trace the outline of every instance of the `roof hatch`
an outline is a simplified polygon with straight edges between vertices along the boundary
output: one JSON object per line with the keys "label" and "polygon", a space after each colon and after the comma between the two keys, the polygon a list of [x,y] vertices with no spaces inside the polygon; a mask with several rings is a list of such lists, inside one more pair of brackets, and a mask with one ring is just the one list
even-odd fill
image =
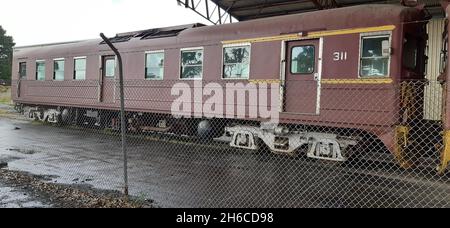
{"label": "roof hatch", "polygon": [[[117,34],[115,37],[110,38],[110,41],[113,43],[127,42],[134,38],[140,38],[141,40],[152,39],[162,38],[169,37],[173,37],[177,36],[183,31],[187,29],[201,27],[206,25],[203,24],[198,23],[194,24],[191,24],[171,27],[159,28],[137,31]],[[105,42],[104,41],[99,44],[105,44]]]}

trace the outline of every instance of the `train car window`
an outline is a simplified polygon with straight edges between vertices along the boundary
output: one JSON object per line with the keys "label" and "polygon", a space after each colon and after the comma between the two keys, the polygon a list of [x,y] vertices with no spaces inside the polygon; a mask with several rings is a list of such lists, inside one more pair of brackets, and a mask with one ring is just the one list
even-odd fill
{"label": "train car window", "polygon": [[64,80],[64,76],[65,60],[55,60],[54,63],[54,68],[53,79],[58,81],[62,81]]}
{"label": "train car window", "polygon": [[36,80],[43,81],[45,80],[45,62],[43,61],[37,61],[36,64]]}
{"label": "train car window", "polygon": [[248,79],[250,70],[250,49],[251,51],[250,45],[244,45],[246,46],[225,47],[223,51],[223,79]]}
{"label": "train car window", "polygon": [[309,46],[301,46],[293,47],[291,51],[291,73],[294,74],[310,74],[314,73],[315,69],[315,47],[311,45],[307,45]]}
{"label": "train car window", "polygon": [[403,58],[403,66],[410,69],[415,70],[417,66],[418,52],[418,46],[419,44],[417,39],[411,37],[407,37],[404,39]]}
{"label": "train car window", "polygon": [[154,52],[150,53],[147,53],[146,56],[145,78],[149,80],[159,80],[163,79],[164,69],[164,61],[165,55],[164,57],[164,52]]}
{"label": "train car window", "polygon": [[86,58],[76,58],[74,61],[74,79],[77,80],[85,80],[86,78]]}
{"label": "train car window", "polygon": [[115,59],[107,59],[105,62],[105,77],[109,77],[110,78],[115,76]]}
{"label": "train car window", "polygon": [[181,79],[200,79],[202,78],[203,70],[203,50],[201,49],[197,49],[195,50],[183,50],[181,53]]}
{"label": "train car window", "polygon": [[19,65],[19,75],[21,79],[23,79],[27,77],[26,64],[26,62],[20,62]]}
{"label": "train car window", "polygon": [[388,76],[389,68],[390,54],[388,48],[384,47],[390,42],[390,35],[384,35],[382,36],[368,36],[362,37],[361,54],[361,63],[360,76],[365,77],[384,77]]}

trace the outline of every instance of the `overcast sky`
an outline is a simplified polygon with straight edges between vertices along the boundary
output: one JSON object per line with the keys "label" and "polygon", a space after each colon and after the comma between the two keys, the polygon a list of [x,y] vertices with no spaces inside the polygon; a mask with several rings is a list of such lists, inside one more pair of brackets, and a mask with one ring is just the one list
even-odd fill
{"label": "overcast sky", "polygon": [[161,27],[193,23],[198,22],[208,24],[208,22],[192,11],[177,5],[176,0],[0,0],[0,24],[7,32],[7,34],[13,36],[17,46],[69,41],[97,38],[100,32],[104,32],[108,36],[113,36],[117,33]]}

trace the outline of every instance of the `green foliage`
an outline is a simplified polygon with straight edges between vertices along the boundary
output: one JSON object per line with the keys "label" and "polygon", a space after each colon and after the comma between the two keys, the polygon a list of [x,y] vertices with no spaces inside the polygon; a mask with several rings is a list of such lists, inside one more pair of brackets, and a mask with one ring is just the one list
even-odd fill
{"label": "green foliage", "polygon": [[186,79],[193,78],[201,78],[202,74],[203,66],[202,68],[203,60],[203,51],[199,50],[195,51],[188,51],[182,52],[182,78]]}
{"label": "green foliage", "polygon": [[10,104],[11,102],[11,92],[10,87],[8,87],[0,85],[0,104]]}
{"label": "green foliage", "polygon": [[248,64],[250,56],[250,48],[248,47],[233,47],[231,48],[225,48],[224,51],[224,77],[227,78],[235,78],[248,77],[249,75],[249,64]]}
{"label": "green foliage", "polygon": [[11,74],[12,58],[13,48],[15,44],[12,37],[6,35],[6,31],[0,25],[0,79],[4,79],[9,80],[11,79]]}

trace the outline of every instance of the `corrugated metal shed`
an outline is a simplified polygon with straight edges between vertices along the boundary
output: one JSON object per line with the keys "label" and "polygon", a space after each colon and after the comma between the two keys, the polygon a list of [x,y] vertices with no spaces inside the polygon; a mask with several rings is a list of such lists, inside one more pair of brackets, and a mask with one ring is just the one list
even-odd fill
{"label": "corrugated metal shed", "polygon": [[[338,7],[342,7],[365,4],[385,3],[396,4],[400,4],[400,0],[211,0],[224,9],[227,9],[227,12],[240,21],[258,18],[297,13],[319,10]],[[440,6],[439,0],[419,0],[419,2],[426,4],[430,11],[434,14],[441,14],[443,12]]]}
{"label": "corrugated metal shed", "polygon": [[[229,21],[225,20],[233,17],[238,20],[242,21],[260,18],[299,13],[326,9],[339,7],[343,7],[366,4],[400,4],[400,0],[176,0],[181,4],[193,10],[208,19],[214,16],[214,13],[218,13],[223,17],[216,22],[224,23]],[[444,13],[440,5],[440,0],[418,0],[419,3],[425,3],[431,14],[439,17],[443,15]],[[218,6],[218,8],[210,9],[212,5]]]}
{"label": "corrugated metal shed", "polygon": [[442,17],[438,19],[434,19],[429,22],[427,28],[429,36],[428,45],[428,53],[427,78],[431,82],[426,86],[425,93],[425,99],[424,103],[425,117],[426,119],[435,120],[440,120],[442,112],[441,113],[442,101],[442,86],[436,82],[441,70],[441,59],[442,39],[442,35],[444,31],[445,21]]}

